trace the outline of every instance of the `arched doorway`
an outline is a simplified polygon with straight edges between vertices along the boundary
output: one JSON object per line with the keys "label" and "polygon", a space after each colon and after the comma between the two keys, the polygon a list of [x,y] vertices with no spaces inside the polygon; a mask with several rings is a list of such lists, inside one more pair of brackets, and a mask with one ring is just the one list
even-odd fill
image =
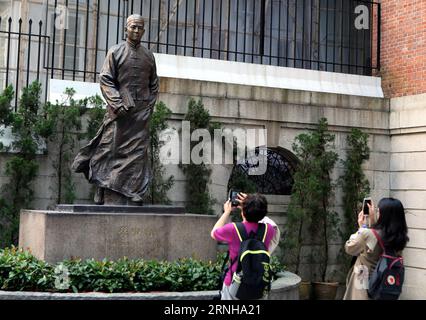
{"label": "arched doorway", "polygon": [[290,195],[294,181],[293,178],[297,165],[297,158],[288,150],[280,148],[256,148],[256,156],[263,152],[267,160],[267,167],[266,172],[262,175],[251,175],[248,173],[250,168],[255,168],[258,164],[257,157],[255,159],[249,158],[242,164],[235,165],[232,171],[228,184],[228,190],[232,188],[244,192],[258,192],[263,194],[276,195]]}

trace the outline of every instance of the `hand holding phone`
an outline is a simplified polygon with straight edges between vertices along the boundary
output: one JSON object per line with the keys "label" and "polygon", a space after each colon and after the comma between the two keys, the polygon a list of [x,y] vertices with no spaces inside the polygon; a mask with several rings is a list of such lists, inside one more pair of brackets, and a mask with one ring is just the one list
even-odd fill
{"label": "hand holding phone", "polygon": [[233,207],[237,207],[240,204],[238,200],[238,196],[239,192],[231,189],[229,193],[229,200],[230,200]]}
{"label": "hand holding phone", "polygon": [[371,197],[365,197],[363,201],[363,222],[362,224],[366,226],[371,227],[370,212],[370,206],[372,205],[372,201]]}
{"label": "hand holding phone", "polygon": [[370,215],[369,214],[369,208],[368,204],[370,205],[372,204],[372,200],[371,197],[366,197],[365,199],[364,197],[363,204],[363,214],[366,216]]}

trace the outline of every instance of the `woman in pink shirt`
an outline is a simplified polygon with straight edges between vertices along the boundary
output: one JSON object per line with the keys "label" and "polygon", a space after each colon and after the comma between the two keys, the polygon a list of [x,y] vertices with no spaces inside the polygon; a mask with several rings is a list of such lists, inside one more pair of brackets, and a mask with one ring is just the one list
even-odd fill
{"label": "woman in pink shirt", "polygon": [[[237,268],[237,263],[240,246],[240,240],[237,231],[232,223],[228,223],[232,210],[231,200],[224,203],[224,211],[222,215],[216,223],[211,232],[211,237],[215,240],[227,243],[229,248],[229,256],[232,264],[225,276],[224,282],[221,293],[222,300],[236,300],[236,298],[228,291],[232,281],[232,276]],[[259,222],[264,219],[267,213],[267,200],[262,194],[252,194],[248,195],[241,193],[237,196],[240,203],[241,214],[246,232],[248,235],[252,232],[256,233],[258,228]],[[266,223],[266,235],[264,243],[268,251],[272,239],[274,238],[276,231],[272,224]]]}

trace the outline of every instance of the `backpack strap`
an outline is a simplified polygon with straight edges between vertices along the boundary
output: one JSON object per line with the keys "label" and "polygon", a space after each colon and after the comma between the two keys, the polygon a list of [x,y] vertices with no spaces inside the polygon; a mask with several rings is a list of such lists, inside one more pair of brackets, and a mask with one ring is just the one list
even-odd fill
{"label": "backpack strap", "polygon": [[259,223],[256,235],[256,239],[265,243],[266,238],[268,230],[267,225],[263,223]]}
{"label": "backpack strap", "polygon": [[383,242],[377,231],[375,229],[371,229],[372,232],[376,238],[379,244],[383,251],[385,251],[385,247]]}
{"label": "backpack strap", "polygon": [[402,267],[404,263],[403,262],[403,257],[397,257],[395,260],[395,257],[391,257],[393,258],[394,258],[394,259],[390,266],[389,265],[390,270],[393,266],[395,264],[398,262],[400,262],[400,263]]}
{"label": "backpack strap", "polygon": [[[394,250],[389,253],[389,251],[387,254],[383,241],[376,230],[375,229],[371,229],[373,233],[377,239],[379,243],[379,244],[383,251],[382,256],[386,258],[392,259],[393,261],[390,266],[391,269],[393,265],[399,261],[403,264],[403,257],[397,255],[395,251]],[[390,253],[392,253],[395,255],[390,255]]]}
{"label": "backpack strap", "polygon": [[248,238],[246,230],[243,224],[244,223],[239,222],[237,223],[233,223],[233,224],[235,228],[240,241],[241,242],[247,239]]}
{"label": "backpack strap", "polygon": [[[237,222],[239,223],[233,223],[235,229],[239,238],[240,242],[241,243],[248,238],[248,236],[245,228],[242,222]],[[234,263],[236,262],[237,264],[237,268],[236,272],[240,272],[241,271],[241,267],[240,262],[237,255],[235,261],[232,261],[232,259],[230,259],[230,263],[229,270],[231,270]]]}
{"label": "backpack strap", "polygon": [[[243,224],[244,223],[238,222],[240,223],[233,223],[240,241],[241,242],[247,239],[248,237],[246,230]],[[259,223],[255,238],[260,241],[265,242],[266,237],[267,233],[267,228],[266,224],[262,223]]]}
{"label": "backpack strap", "polygon": [[227,262],[231,260],[230,258],[230,254],[229,250],[228,250],[223,262],[221,269],[221,272],[224,273],[224,270],[225,272]]}
{"label": "backpack strap", "polygon": [[377,231],[375,229],[371,229],[372,232],[376,238],[379,244],[383,251],[383,254],[386,254],[386,252],[384,244],[382,239],[379,235]]}

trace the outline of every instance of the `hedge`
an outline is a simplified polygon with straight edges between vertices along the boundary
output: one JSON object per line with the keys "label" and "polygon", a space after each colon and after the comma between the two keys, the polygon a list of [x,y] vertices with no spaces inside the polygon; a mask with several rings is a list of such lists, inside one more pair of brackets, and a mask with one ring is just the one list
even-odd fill
{"label": "hedge", "polygon": [[[221,268],[224,260],[224,254],[219,254],[216,262],[205,262],[190,258],[186,258],[171,262],[166,261],[144,260],[140,259],[132,260],[125,258],[114,261],[105,260],[97,261],[93,259],[83,260],[79,259],[69,260],[53,265],[37,259],[29,252],[15,247],[0,249],[0,290],[11,291],[67,292],[107,292],[111,293],[126,292],[140,292],[167,291],[172,292],[217,290],[220,285]],[[283,267],[279,264],[277,259],[272,257],[272,269],[274,273],[283,271]],[[68,271],[64,277],[63,270]]]}

